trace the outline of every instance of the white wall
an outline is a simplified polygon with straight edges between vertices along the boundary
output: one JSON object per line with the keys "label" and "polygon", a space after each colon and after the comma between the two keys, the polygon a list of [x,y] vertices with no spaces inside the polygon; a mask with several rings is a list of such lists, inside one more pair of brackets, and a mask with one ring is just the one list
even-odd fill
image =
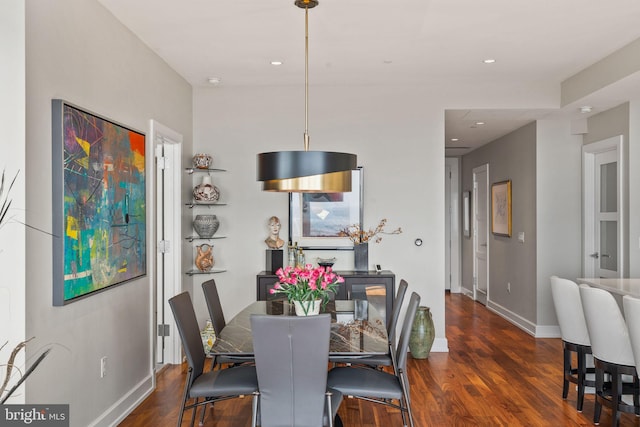
{"label": "white wall", "polygon": [[629,133],[628,137],[629,169],[629,234],[630,240],[629,249],[630,267],[629,271],[630,273],[629,277],[640,277],[640,100],[634,100],[629,103]]}
{"label": "white wall", "polygon": [[[185,149],[191,152],[192,118],[191,87],[121,24],[95,0],[28,0],[26,4],[27,28],[27,222],[45,230],[51,230],[51,98],[61,98],[101,115],[147,133],[150,119],[155,119],[185,136]],[[37,337],[31,349],[54,342],[54,350],[33,375],[27,387],[27,402],[32,403],[70,403],[70,426],[110,425],[151,388],[153,365],[150,354],[152,340],[151,313],[152,277],[155,245],[148,227],[148,275],[63,307],[52,307],[52,267],[51,238],[43,233],[28,232],[27,241],[27,335]],[[102,355],[108,358],[107,377],[100,379],[99,362]],[[147,139],[147,167],[153,164],[149,138]],[[148,221],[153,215],[153,206],[147,206]]]}
{"label": "white wall", "polygon": [[[402,227],[403,234],[384,237],[380,244],[370,244],[369,263],[379,263],[396,274],[397,282],[404,277],[411,288],[422,296],[422,305],[431,306],[438,340],[433,351],[445,351],[444,320],[444,188],[443,108],[424,102],[430,97],[415,88],[397,87],[325,87],[318,89],[311,86],[309,126],[312,150],[345,151],[358,154],[358,164],[364,166],[364,226],[375,226],[381,218],[387,218],[389,228]],[[282,236],[287,237],[288,195],[261,192],[256,178],[256,156],[259,152],[278,150],[298,150],[303,148],[304,113],[303,106],[304,89],[300,87],[256,88],[251,89],[220,87],[213,89],[196,89],[194,93],[194,150],[213,154],[215,166],[229,170],[218,178],[222,194],[229,205],[216,209],[228,238],[218,242],[214,251],[228,272],[215,276],[227,318],[255,299],[256,274],[264,268],[264,239],[267,234],[266,220],[272,215],[279,216],[283,224]],[[206,316],[205,304],[199,301],[199,317]],[[413,242],[419,236],[426,243],[418,248]],[[194,283],[194,292],[199,292],[200,283]]]}
{"label": "white wall", "polygon": [[549,279],[553,274],[574,280],[581,275],[582,207],[581,164],[582,135],[571,135],[570,122],[562,121],[541,120],[537,122],[536,178],[537,266],[537,307],[536,336],[560,336],[550,291]]}
{"label": "white wall", "polygon": [[[0,229],[0,323],[0,345],[7,344],[0,352],[0,379],[4,379],[5,366],[11,351],[17,344],[25,339],[25,227],[20,223],[24,223],[25,193],[25,40],[25,11],[23,0],[10,0],[0,3],[0,73],[0,92],[2,99],[0,103],[0,133],[3,137],[0,143],[0,174],[5,170],[5,186],[18,174],[18,178],[11,191],[12,207],[8,215],[10,219]],[[24,392],[20,389],[8,403],[24,403]],[[20,352],[18,358],[15,362],[17,367],[24,368],[24,352]]]}

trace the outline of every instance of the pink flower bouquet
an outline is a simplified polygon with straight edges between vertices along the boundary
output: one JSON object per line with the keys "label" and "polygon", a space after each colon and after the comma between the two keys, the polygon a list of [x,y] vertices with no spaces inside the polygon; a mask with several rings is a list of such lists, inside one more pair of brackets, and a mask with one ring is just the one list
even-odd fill
{"label": "pink flower bouquet", "polygon": [[322,300],[323,307],[329,301],[331,292],[335,295],[339,284],[344,282],[344,278],[334,273],[331,267],[319,267],[315,268],[310,264],[306,264],[304,268],[292,267],[281,268],[276,271],[279,280],[270,291],[271,294],[284,293],[290,302],[297,301],[305,301]]}

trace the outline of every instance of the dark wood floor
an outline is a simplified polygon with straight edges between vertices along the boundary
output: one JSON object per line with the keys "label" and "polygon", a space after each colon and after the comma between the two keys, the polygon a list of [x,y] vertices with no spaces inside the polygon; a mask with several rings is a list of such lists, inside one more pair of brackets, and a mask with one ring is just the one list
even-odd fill
{"label": "dark wood floor", "polygon": [[[586,395],[583,414],[576,411],[576,392],[571,389],[567,400],[562,400],[562,353],[560,339],[535,339],[470,299],[457,294],[446,294],[446,331],[450,353],[432,353],[427,360],[409,360],[409,373],[414,414],[416,426],[592,426],[594,395]],[[157,379],[157,390],[123,421],[120,426],[174,426],[177,420],[185,373],[185,365],[165,368]],[[339,411],[345,427],[402,426],[399,411],[354,399],[345,399]],[[251,415],[250,397],[217,403],[214,411],[208,411],[205,426],[228,427],[244,427],[250,425]],[[640,418],[630,414],[622,414],[620,427],[640,426]],[[610,412],[604,407],[601,419],[601,426],[610,426]],[[189,425],[190,417],[185,417],[184,425]]]}

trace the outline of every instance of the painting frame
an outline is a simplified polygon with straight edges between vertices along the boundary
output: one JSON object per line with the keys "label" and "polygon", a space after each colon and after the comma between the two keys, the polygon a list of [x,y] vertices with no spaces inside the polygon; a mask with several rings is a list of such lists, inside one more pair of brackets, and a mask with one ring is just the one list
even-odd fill
{"label": "painting frame", "polygon": [[52,137],[53,275],[53,306],[62,306],[147,275],[147,198],[146,135],[142,132],[99,115],[60,99],[52,99]]}
{"label": "painting frame", "polygon": [[[347,236],[338,236],[340,229],[353,225],[359,225],[362,230],[363,222],[363,183],[364,179],[362,166],[352,171],[352,191],[347,193],[289,193],[289,241],[306,250],[353,250],[354,244]],[[317,210],[315,216],[311,213]]]}
{"label": "painting frame", "polygon": [[491,189],[491,229],[493,234],[498,236],[511,237],[512,235],[512,184],[511,179],[493,183]]}

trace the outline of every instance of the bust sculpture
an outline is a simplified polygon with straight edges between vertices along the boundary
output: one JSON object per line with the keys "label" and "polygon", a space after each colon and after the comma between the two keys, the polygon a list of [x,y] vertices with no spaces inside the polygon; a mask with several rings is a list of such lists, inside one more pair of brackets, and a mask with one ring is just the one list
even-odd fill
{"label": "bust sculpture", "polygon": [[269,230],[269,236],[265,240],[265,242],[270,249],[281,249],[284,245],[284,240],[280,239],[279,234],[280,229],[281,225],[279,218],[275,216],[270,217],[268,222]]}

